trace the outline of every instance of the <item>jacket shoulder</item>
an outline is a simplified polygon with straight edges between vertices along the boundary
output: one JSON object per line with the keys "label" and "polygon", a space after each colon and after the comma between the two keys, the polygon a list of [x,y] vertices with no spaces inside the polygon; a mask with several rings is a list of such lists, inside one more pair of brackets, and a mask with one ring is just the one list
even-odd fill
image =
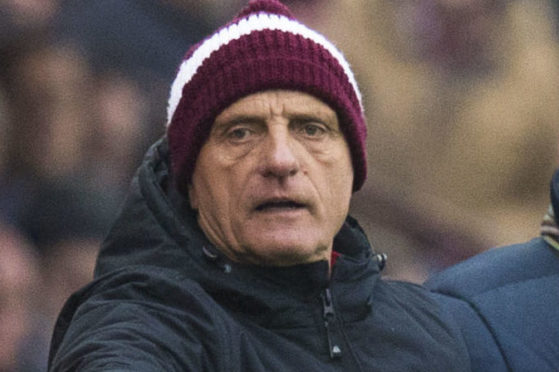
{"label": "jacket shoulder", "polygon": [[[457,319],[465,336],[472,359],[473,370],[499,370],[492,367],[499,364],[499,353],[503,355],[508,370],[519,371],[535,370],[540,371],[557,371],[559,367],[559,334],[553,330],[559,322],[559,313],[556,308],[559,298],[559,254],[540,237],[526,243],[492,249],[450,268],[430,279],[426,284],[435,294],[442,306],[449,308]],[[485,339],[488,346],[492,343],[489,339],[481,337],[486,333],[490,334],[499,351],[487,352],[490,348],[481,341]]]}
{"label": "jacket shoulder", "polygon": [[517,286],[535,280],[559,274],[559,255],[540,237],[525,243],[490,249],[443,271],[430,278],[425,284],[429,289],[439,292],[456,296],[462,298],[468,298],[480,295],[484,293],[498,289],[504,290],[510,286]]}

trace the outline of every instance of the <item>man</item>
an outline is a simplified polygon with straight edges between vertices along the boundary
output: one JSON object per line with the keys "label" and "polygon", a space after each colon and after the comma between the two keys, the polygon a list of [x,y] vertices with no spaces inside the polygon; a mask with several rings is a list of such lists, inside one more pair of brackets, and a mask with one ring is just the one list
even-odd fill
{"label": "man", "polygon": [[360,95],[352,73],[342,54],[327,39],[294,20],[288,9],[277,0],[255,0],[231,22],[189,51],[171,88],[167,136],[152,147],[133,182],[130,195],[100,252],[93,282],[73,296],[62,311],[53,338],[49,363],[51,371],[96,370],[174,371],[469,371],[469,358],[458,329],[421,286],[380,280],[383,255],[374,255],[358,223],[347,215],[351,194],[362,187],[366,173],[365,125]]}
{"label": "man", "polygon": [[[442,294],[438,300],[453,313],[460,322],[472,357],[472,369],[483,371],[559,371],[559,312],[557,308],[559,301],[559,227],[557,219],[559,212],[559,169],[555,174],[551,183],[551,206],[542,224],[541,236],[526,243],[490,250],[472,258],[449,269],[430,279],[426,284],[436,292]],[[480,335],[490,333],[491,337],[482,342]]]}

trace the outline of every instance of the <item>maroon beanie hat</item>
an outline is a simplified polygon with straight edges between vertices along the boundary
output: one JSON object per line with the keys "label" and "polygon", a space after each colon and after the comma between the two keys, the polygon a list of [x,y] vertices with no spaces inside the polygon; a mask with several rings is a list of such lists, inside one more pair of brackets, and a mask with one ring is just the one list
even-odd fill
{"label": "maroon beanie hat", "polygon": [[190,49],[183,60],[172,86],[168,106],[167,134],[173,171],[179,190],[185,192],[190,181],[200,149],[208,137],[215,118],[226,108],[241,98],[251,94],[267,90],[279,89],[300,91],[313,95],[327,104],[337,112],[341,128],[350,149],[354,173],[353,191],[360,190],[366,178],[366,126],[360,92],[349,64],[339,50],[323,36],[295,20],[288,8],[276,0],[251,0],[247,6],[230,22],[210,36]]}

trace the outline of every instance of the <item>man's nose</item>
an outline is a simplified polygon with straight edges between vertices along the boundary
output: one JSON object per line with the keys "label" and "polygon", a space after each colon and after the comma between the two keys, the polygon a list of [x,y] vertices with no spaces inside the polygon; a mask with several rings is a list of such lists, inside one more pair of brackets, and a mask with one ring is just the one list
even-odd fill
{"label": "man's nose", "polygon": [[266,141],[262,142],[261,155],[261,174],[266,177],[272,177],[283,178],[296,175],[299,170],[300,166],[296,151],[296,142],[292,137],[288,129],[269,131]]}

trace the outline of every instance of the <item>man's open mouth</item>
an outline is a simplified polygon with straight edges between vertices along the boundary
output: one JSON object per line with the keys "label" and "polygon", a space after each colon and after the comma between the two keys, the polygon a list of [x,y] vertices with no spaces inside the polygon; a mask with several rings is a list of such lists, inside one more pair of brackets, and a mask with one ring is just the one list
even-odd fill
{"label": "man's open mouth", "polygon": [[263,211],[286,210],[292,210],[301,209],[306,207],[306,205],[290,200],[283,200],[277,201],[270,201],[264,202],[258,205],[255,210],[260,212]]}

